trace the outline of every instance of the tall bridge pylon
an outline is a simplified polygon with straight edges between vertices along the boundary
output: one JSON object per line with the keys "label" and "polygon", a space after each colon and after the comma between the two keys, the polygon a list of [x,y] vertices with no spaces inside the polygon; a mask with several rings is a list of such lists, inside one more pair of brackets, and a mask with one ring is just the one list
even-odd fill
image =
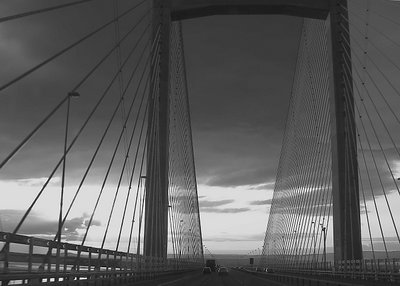
{"label": "tall bridge pylon", "polygon": [[129,283],[202,267],[204,260],[199,210],[181,20],[212,15],[279,14],[303,17],[297,59],[283,144],[260,264],[270,267],[292,273],[287,279],[294,279],[296,273],[329,273],[333,276],[382,280],[384,285],[399,280],[400,214],[397,206],[400,202],[400,111],[399,2],[387,0],[115,0],[57,1],[35,5],[1,1],[0,34],[3,40],[0,46],[0,55],[5,67],[0,82],[0,191],[0,285],[49,283],[78,284]]}
{"label": "tall bridge pylon", "polygon": [[[170,90],[170,27],[174,21],[204,16],[216,15],[253,14],[279,14],[296,16],[314,19],[326,19],[330,23],[327,30],[329,41],[330,92],[331,112],[332,176],[334,240],[335,260],[352,259],[362,259],[360,215],[358,187],[357,144],[355,140],[351,140],[355,133],[355,123],[354,114],[345,109],[345,99],[353,102],[353,94],[344,89],[345,75],[344,70],[345,66],[351,66],[350,62],[344,62],[343,53],[352,54],[342,49],[340,44],[344,30],[349,28],[346,19],[346,15],[343,11],[347,6],[347,0],[242,0],[170,0],[164,1],[154,0],[154,30],[160,29],[161,33],[159,37],[159,49],[152,52],[160,54],[160,69],[157,79],[159,88],[153,98],[153,106],[157,106],[158,130],[148,143],[149,149],[149,158],[158,158],[159,161],[149,159],[148,171],[146,220],[145,233],[145,254],[164,257],[166,253],[168,204],[166,200],[168,191],[168,179],[169,145],[168,138]],[[350,210],[353,215],[349,216],[343,210]]]}

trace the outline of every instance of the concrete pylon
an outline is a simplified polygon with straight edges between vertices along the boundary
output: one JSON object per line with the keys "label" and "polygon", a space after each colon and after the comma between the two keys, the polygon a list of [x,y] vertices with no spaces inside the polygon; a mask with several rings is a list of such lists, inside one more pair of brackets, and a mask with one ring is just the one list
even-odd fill
{"label": "concrete pylon", "polygon": [[[328,22],[328,27],[330,68],[331,82],[330,86],[331,98],[331,135],[332,157],[332,182],[333,204],[334,250],[335,261],[348,260],[355,260],[362,259],[362,253],[359,192],[357,150],[357,139],[354,106],[354,101],[351,70],[351,49],[347,45],[350,41],[348,33],[349,27],[347,9],[347,0],[330,0],[330,12]],[[348,79],[344,78],[347,73]]]}
{"label": "concrete pylon", "polygon": [[359,195],[357,151],[357,142],[354,113],[354,103],[352,87],[345,89],[345,70],[347,66],[351,68],[351,53],[350,48],[343,48],[342,41],[349,37],[345,30],[348,26],[346,9],[348,0],[153,0],[154,6],[154,33],[159,28],[161,32],[160,45],[160,72],[157,77],[159,92],[155,94],[149,109],[149,131],[146,190],[145,233],[144,254],[149,256],[166,257],[168,224],[168,163],[169,135],[168,131],[169,119],[169,66],[170,24],[172,20],[179,20],[211,15],[228,14],[282,14],[317,19],[327,19],[329,46],[331,109],[332,177],[333,209],[334,238],[335,260],[362,259]]}
{"label": "concrete pylon", "polygon": [[[152,72],[159,70],[151,84],[148,126],[147,161],[145,210],[144,245],[144,255],[149,256],[163,258],[167,258],[168,232],[168,191],[169,183],[168,179],[169,167],[169,111],[170,97],[169,93],[170,29],[171,20],[170,3],[168,0],[153,0],[153,39],[156,39],[159,32],[158,44],[152,52],[154,57],[160,56],[159,66],[152,66]],[[160,53],[156,56],[154,53]]]}

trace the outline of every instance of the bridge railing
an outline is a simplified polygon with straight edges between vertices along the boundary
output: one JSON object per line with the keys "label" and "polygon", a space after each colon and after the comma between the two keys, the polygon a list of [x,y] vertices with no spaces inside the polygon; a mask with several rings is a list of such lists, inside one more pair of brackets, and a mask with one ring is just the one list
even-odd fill
{"label": "bridge railing", "polygon": [[79,245],[32,237],[4,232],[0,232],[0,275],[1,285],[16,284],[31,284],[51,282],[58,282],[64,284],[78,284],[89,280],[95,282],[107,280],[112,280],[114,284],[119,283],[125,283],[155,278],[159,276],[187,271],[202,266],[197,262],[181,259],[169,259],[154,257],[139,256],[135,254]]}
{"label": "bridge railing", "polygon": [[269,268],[277,272],[292,273],[317,276],[321,276],[322,275],[326,277],[337,278],[347,278],[361,280],[376,280],[400,283],[400,258],[394,258],[392,259],[374,259],[352,260],[337,261],[315,262],[298,263],[290,265],[283,263],[279,263],[268,265],[268,263],[263,267]]}

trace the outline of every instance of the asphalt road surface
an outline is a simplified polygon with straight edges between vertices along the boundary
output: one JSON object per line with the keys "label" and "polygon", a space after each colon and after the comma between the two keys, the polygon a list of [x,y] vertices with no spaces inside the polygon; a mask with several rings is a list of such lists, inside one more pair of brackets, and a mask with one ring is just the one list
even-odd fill
{"label": "asphalt road surface", "polygon": [[214,272],[210,274],[194,273],[181,277],[181,278],[166,282],[159,282],[152,285],[160,286],[262,286],[282,286],[286,284],[284,284],[272,281],[265,278],[252,275],[248,273],[236,270],[230,269],[228,275],[220,275]]}

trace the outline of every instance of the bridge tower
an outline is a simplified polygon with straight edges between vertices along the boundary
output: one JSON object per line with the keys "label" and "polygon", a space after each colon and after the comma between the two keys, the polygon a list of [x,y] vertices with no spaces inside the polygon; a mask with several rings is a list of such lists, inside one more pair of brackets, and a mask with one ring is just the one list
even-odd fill
{"label": "bridge tower", "polygon": [[[152,53],[159,53],[160,57],[159,72],[154,79],[157,83],[150,106],[149,119],[148,161],[147,170],[144,255],[149,256],[166,257],[167,248],[168,214],[168,150],[169,146],[168,137],[169,113],[169,38],[171,21],[180,20],[210,15],[249,14],[282,14],[316,19],[327,20],[328,26],[330,75],[331,113],[332,175],[334,242],[335,260],[362,259],[357,154],[357,149],[354,110],[346,110],[346,101],[353,102],[353,94],[346,94],[344,86],[344,70],[347,66],[351,67],[351,60],[345,61],[344,53],[350,55],[350,51],[341,50],[340,42],[347,37],[343,30],[348,28],[346,17],[347,0],[153,0],[154,6],[154,30],[161,29],[158,49],[153,49]],[[351,210],[352,216],[344,215],[346,209]]]}
{"label": "bridge tower", "polygon": [[[343,41],[350,43],[349,34],[343,30],[350,31],[349,26],[347,10],[347,0],[329,0],[330,10],[328,22],[329,26],[329,42],[328,47],[330,55],[330,71],[331,122],[332,170],[333,212],[334,250],[335,260],[355,260],[362,259],[361,229],[360,214],[358,173],[357,148],[357,139],[354,106],[354,96],[352,88],[350,86],[351,93],[346,94],[345,87],[344,69],[352,67],[351,59],[345,62],[344,54],[351,55],[350,47],[343,49],[341,43]],[[353,110],[347,110],[345,106],[351,106]]]}
{"label": "bridge tower", "polygon": [[[168,178],[169,170],[169,110],[170,98],[169,94],[170,34],[171,21],[170,0],[153,0],[153,37],[152,58],[156,58],[155,52],[160,54],[159,69],[155,66],[158,62],[152,63],[152,73],[158,71],[152,79],[157,83],[150,86],[155,90],[150,90],[151,100],[149,107],[148,120],[147,165],[145,208],[144,251],[144,256],[162,257],[167,258],[168,232],[168,194],[169,182]],[[159,35],[158,39],[154,38]]]}

